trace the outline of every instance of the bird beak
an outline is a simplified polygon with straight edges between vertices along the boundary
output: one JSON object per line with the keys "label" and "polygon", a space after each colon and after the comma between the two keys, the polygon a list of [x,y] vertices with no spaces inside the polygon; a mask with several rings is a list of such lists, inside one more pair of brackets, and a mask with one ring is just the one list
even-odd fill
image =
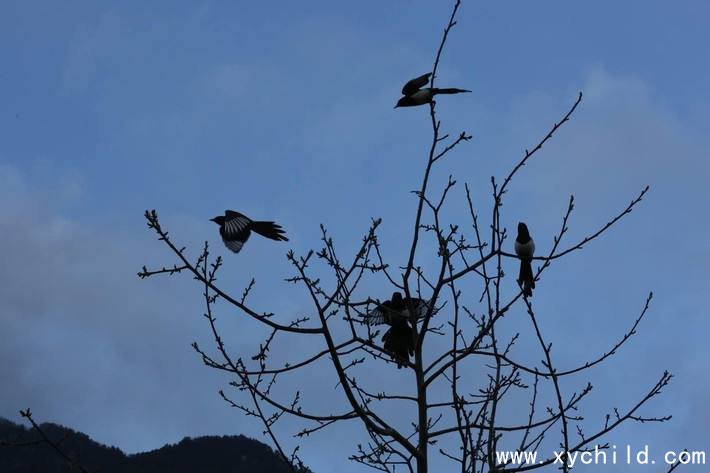
{"label": "bird beak", "polygon": [[215,218],[211,218],[210,221],[217,223],[217,222],[216,218],[217,220],[216,216]]}
{"label": "bird beak", "polygon": [[397,106],[396,104],[393,108],[395,109],[399,107],[398,103]]}

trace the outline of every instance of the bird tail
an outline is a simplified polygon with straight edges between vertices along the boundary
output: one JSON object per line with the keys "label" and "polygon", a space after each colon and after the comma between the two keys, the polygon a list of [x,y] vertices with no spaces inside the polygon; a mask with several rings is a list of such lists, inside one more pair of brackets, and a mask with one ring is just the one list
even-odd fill
{"label": "bird tail", "polygon": [[405,323],[406,324],[393,326],[386,332],[382,338],[384,344],[383,348],[390,354],[396,363],[399,370],[408,364],[410,356],[414,354],[414,342],[412,333],[409,325]]}
{"label": "bird tail", "polygon": [[251,229],[262,236],[273,240],[282,241],[288,241],[288,239],[285,235],[285,233],[281,226],[273,222],[263,221],[253,221],[251,225]]}
{"label": "bird tail", "polygon": [[471,92],[470,90],[454,88],[435,88],[433,89],[433,93],[434,95],[441,94],[451,94],[464,93]]}
{"label": "bird tail", "polygon": [[531,260],[525,259],[521,259],[520,269],[518,281],[521,286],[523,290],[523,294],[527,297],[532,297],[532,291],[535,287],[534,275],[532,269]]}

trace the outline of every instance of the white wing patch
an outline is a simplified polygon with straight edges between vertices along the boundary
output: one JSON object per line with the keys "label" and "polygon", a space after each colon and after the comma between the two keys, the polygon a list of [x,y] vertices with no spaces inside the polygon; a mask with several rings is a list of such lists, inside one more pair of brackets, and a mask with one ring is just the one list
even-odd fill
{"label": "white wing patch", "polygon": [[431,89],[419,89],[409,97],[418,104],[422,104],[426,102],[431,99]]}
{"label": "white wing patch", "polygon": [[235,237],[245,229],[251,222],[248,218],[242,217],[236,217],[224,223],[225,234],[231,237]]}

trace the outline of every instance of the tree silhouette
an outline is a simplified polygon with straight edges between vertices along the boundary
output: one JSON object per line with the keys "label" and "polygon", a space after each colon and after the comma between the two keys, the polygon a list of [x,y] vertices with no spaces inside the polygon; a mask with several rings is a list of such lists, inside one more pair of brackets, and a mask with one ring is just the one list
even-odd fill
{"label": "tree silhouette", "polygon": [[[295,272],[287,281],[301,286],[312,304],[312,316],[295,317],[257,310],[247,302],[255,280],[239,295],[229,295],[215,280],[224,260],[213,257],[206,242],[195,259],[167,233],[155,210],[144,213],[148,225],[177,258],[177,263],[154,271],[144,267],[138,276],[187,273],[200,283],[205,306],[205,315],[214,336],[216,355],[193,343],[193,347],[207,366],[230,374],[237,398],[220,391],[225,401],[249,416],[258,417],[279,453],[295,468],[301,465],[296,449],[288,454],[274,427],[284,415],[302,419],[306,425],[295,434],[302,437],[351,419],[359,420],[369,441],[356,445],[351,460],[381,471],[429,472],[432,454],[450,458],[461,472],[523,471],[548,467],[570,470],[569,455],[605,448],[604,436],[625,422],[663,422],[671,417],[644,417],[638,410],[667,385],[673,375],[663,371],[654,385],[640,390],[637,402],[623,409],[611,408],[609,413],[598,413],[600,426],[590,433],[583,430],[581,409],[593,386],[586,380],[572,391],[561,385],[563,377],[573,383],[593,366],[606,362],[632,337],[648,311],[653,294],[649,294],[627,332],[603,354],[564,370],[558,369],[552,347],[541,328],[531,299],[520,289],[511,293],[503,285],[507,267],[515,275],[520,258],[506,249],[512,245],[508,230],[518,224],[504,220],[502,204],[518,173],[574,114],[583,98],[580,92],[562,118],[500,179],[490,178],[492,202],[489,221],[483,224],[467,183],[463,185],[468,212],[459,224],[446,224],[441,214],[458,183],[451,174],[443,189],[431,189],[432,171],[445,163],[445,158],[473,137],[465,131],[452,136],[442,130],[435,102],[428,103],[432,134],[419,189],[406,262],[395,266],[388,263],[377,234],[381,220],[374,218],[357,252],[348,261],[340,256],[325,227],[321,226],[321,249],[301,256],[291,251],[286,255]],[[397,334],[412,332],[411,359],[408,344],[395,355],[383,345],[379,327],[367,322],[382,303],[359,290],[365,278],[381,278],[391,287],[388,293],[401,292],[408,304],[407,321],[396,326]],[[537,235],[538,248],[550,247],[543,256],[532,257],[535,282],[557,260],[579,250],[608,231],[639,204],[650,188],[646,187],[615,215],[578,242],[563,243],[575,202],[571,195],[558,232],[548,245],[544,235]],[[308,372],[321,362],[328,364],[344,407],[337,413],[323,413],[304,409],[300,391],[285,394],[277,391],[280,380],[290,376],[305,383]],[[215,321],[215,304],[219,300],[265,327],[268,333],[251,359],[233,356]],[[271,360],[270,347],[286,336],[310,337],[323,343],[323,348],[288,360]],[[384,379],[374,387],[366,372],[373,362],[402,365],[416,386],[412,394]],[[553,445],[559,453],[533,463],[502,462],[495,454],[501,449],[530,451]],[[515,360],[510,349],[524,336],[538,343],[543,359],[540,367],[535,360]],[[456,2],[436,53],[431,72],[431,88],[436,80],[440,59],[459,12],[460,0]],[[529,328],[512,335],[497,331],[502,319],[514,315],[529,323]],[[423,242],[431,236],[437,249],[435,268],[419,265],[417,256],[431,245]],[[510,398],[519,404],[519,421],[513,423],[500,417],[501,402]],[[412,408],[413,416],[405,422],[388,416],[393,403]],[[434,352],[431,337],[449,337],[445,350]],[[330,271],[330,284],[314,274],[317,263]],[[414,304],[415,300],[427,301],[423,314]],[[240,346],[251,341],[234,338]]]}

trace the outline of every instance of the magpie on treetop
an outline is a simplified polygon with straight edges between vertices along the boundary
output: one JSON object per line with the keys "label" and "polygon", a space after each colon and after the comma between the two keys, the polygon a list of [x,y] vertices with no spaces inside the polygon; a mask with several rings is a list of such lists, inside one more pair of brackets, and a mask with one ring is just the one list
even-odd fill
{"label": "magpie on treetop", "polygon": [[535,244],[525,223],[520,222],[518,225],[518,231],[515,243],[515,253],[520,257],[520,268],[518,282],[522,289],[525,297],[532,297],[532,291],[535,287],[534,277],[531,264],[535,249]]}
{"label": "magpie on treetop", "polygon": [[440,94],[452,94],[472,92],[469,90],[454,88],[421,88],[429,82],[431,73],[429,72],[411,80],[406,83],[402,90],[403,97],[399,99],[394,108],[417,106],[433,102],[433,96]]}
{"label": "magpie on treetop", "polygon": [[219,232],[226,247],[233,252],[238,253],[249,238],[252,230],[253,231],[267,238],[278,241],[288,241],[281,226],[270,221],[254,221],[242,214],[238,212],[230,210],[226,210],[224,216],[219,216],[209,219],[219,225]]}
{"label": "magpie on treetop", "polygon": [[414,354],[414,340],[411,325],[410,308],[414,311],[417,321],[425,317],[429,309],[430,302],[417,298],[403,298],[401,292],[394,292],[391,299],[378,304],[376,308],[365,315],[365,322],[369,325],[386,324],[390,326],[382,338],[384,350],[390,354],[400,368],[408,362],[410,356]]}

